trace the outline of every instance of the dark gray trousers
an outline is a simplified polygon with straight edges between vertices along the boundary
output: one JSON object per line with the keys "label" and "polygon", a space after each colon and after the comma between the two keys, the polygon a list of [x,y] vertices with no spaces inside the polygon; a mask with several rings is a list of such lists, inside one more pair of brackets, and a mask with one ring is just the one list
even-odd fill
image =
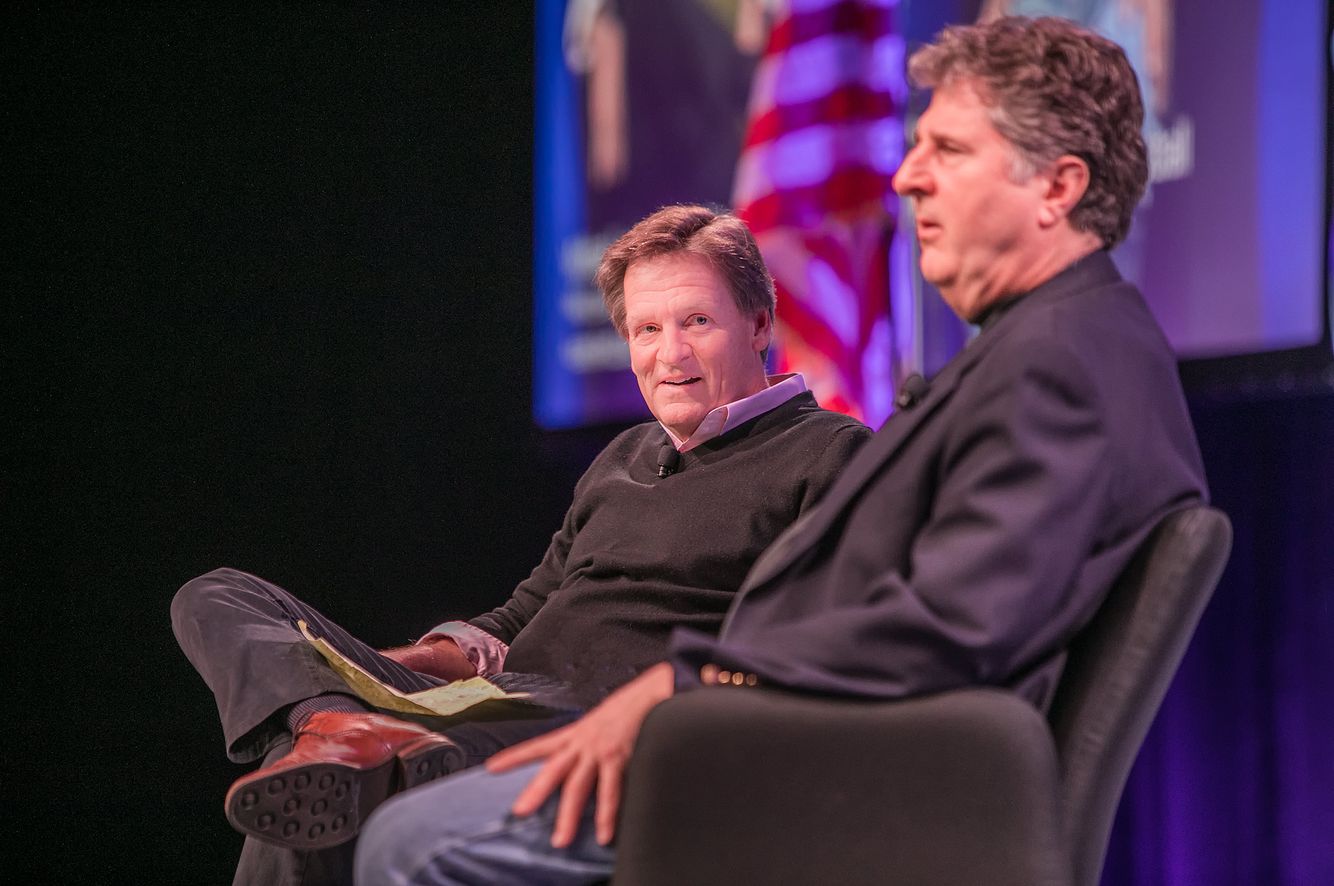
{"label": "dark gray trousers", "polygon": [[[285,724],[286,708],[299,701],[330,692],[353,693],[301,634],[295,624],[303,619],[315,634],[387,684],[405,692],[422,691],[445,681],[412,671],[386,657],[280,587],[234,569],[219,569],[186,583],[175,596],[171,609],[173,628],[182,650],[213,693],[223,730],[226,753],[235,762],[249,762],[264,757],[267,764],[288,751],[291,739]],[[550,716],[456,724],[440,730],[463,749],[468,765],[477,765],[499,749],[561,726],[578,716],[579,706],[566,686],[539,675],[500,674],[492,682],[510,691],[527,691],[551,710]],[[238,884],[350,884],[354,841],[319,853],[300,853],[247,838],[234,882]]]}

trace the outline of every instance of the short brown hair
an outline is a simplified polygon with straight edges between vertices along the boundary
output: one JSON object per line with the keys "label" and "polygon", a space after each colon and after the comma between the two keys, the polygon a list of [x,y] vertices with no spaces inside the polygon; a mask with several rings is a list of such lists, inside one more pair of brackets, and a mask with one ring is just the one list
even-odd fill
{"label": "short brown hair", "polygon": [[909,61],[909,77],[918,87],[933,88],[957,81],[968,81],[991,111],[992,125],[1015,147],[1024,177],[1046,167],[1065,153],[1086,161],[1091,175],[1088,189],[1069,217],[1072,228],[1096,234],[1109,249],[1126,236],[1135,207],[1144,193],[1149,171],[1142,130],[1143,104],[1134,72],[1120,46],[1065,19],[1005,17],[984,24],[948,27],[939,34],[935,42],[916,51]]}
{"label": "short brown hair", "polygon": [[714,211],[699,205],[674,205],[662,208],[643,219],[607,248],[595,276],[611,321],[620,335],[627,338],[624,280],[629,266],[632,262],[680,252],[698,256],[708,261],[726,282],[737,306],[744,316],[766,310],[772,321],[776,300],[773,282],[752,233],[742,221],[730,213]]}

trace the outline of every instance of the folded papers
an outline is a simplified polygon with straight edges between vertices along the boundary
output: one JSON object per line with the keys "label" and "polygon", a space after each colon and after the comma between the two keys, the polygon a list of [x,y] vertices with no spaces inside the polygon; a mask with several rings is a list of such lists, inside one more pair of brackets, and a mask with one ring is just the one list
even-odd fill
{"label": "folded papers", "polygon": [[[531,716],[540,714],[547,709],[537,702],[529,701],[529,693],[505,691],[480,676],[457,681],[423,691],[406,693],[384,683],[328,644],[324,639],[313,635],[304,621],[299,621],[298,626],[306,640],[313,645],[344,680],[357,697],[380,709],[403,714],[460,720],[473,719],[493,719],[500,716]],[[467,710],[468,717],[461,716]]]}

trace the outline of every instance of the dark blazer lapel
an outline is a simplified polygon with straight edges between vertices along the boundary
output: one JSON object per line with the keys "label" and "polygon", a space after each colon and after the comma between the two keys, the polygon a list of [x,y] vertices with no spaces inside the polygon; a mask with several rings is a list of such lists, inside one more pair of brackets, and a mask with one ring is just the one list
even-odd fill
{"label": "dark blazer lapel", "polygon": [[742,590],[764,583],[785,569],[816,542],[845,509],[851,506],[873,476],[890,461],[921,423],[950,397],[963,373],[980,357],[990,344],[979,339],[959,354],[932,380],[924,397],[913,408],[895,413],[872,439],[859,451],[821,502],[794,523],[770,545],[752,567]]}
{"label": "dark blazer lapel", "polygon": [[[930,382],[926,395],[912,408],[895,413],[869,443],[860,450],[819,505],[810,514],[810,519],[797,521],[792,528],[802,527],[801,536],[813,542],[865,487],[870,478],[894,456],[917,427],[951,395],[961,379],[1005,334],[1006,329],[1023,322],[1023,318],[1056,300],[1098,285],[1118,282],[1122,279],[1106,252],[1098,251],[1078,261],[1030,293],[1014,300],[993,323],[986,323],[983,332],[954,357]],[[780,540],[798,533],[784,533]]]}
{"label": "dark blazer lapel", "polygon": [[1120,282],[1122,278],[1106,252],[1098,251],[1076,262],[1029,294],[1014,300],[994,322],[985,322],[983,332],[951,360],[930,383],[927,393],[914,407],[894,414],[876,435],[856,455],[821,503],[795,522],[770,545],[752,567],[739,593],[743,594],[777,576],[814,545],[845,510],[852,505],[874,475],[894,457],[917,428],[952,395],[960,380],[1005,333],[1006,328],[1024,322],[1023,318],[1056,300],[1097,286]]}

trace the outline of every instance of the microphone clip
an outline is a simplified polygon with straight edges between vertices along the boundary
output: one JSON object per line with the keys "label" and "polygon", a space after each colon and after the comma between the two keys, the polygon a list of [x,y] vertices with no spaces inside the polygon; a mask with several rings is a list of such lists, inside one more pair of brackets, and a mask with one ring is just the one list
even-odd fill
{"label": "microphone clip", "polygon": [[895,399],[895,405],[900,410],[906,410],[912,408],[924,398],[929,388],[929,384],[923,376],[917,373],[913,373],[905,378]]}
{"label": "microphone clip", "polygon": [[677,471],[680,460],[680,453],[669,440],[660,447],[657,462],[658,470],[657,475],[659,479],[664,479]]}

